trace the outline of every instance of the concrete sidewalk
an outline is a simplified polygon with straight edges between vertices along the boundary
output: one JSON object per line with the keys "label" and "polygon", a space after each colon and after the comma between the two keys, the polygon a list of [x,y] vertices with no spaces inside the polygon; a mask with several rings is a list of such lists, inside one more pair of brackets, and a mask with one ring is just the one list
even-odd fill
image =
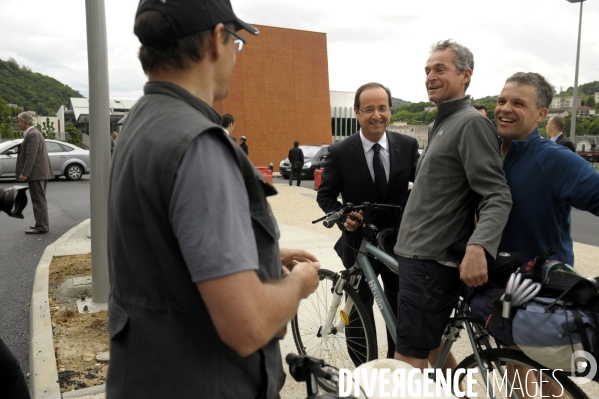
{"label": "concrete sidewalk", "polygon": [[[89,219],[70,230],[54,243],[47,247],[37,267],[32,293],[30,323],[30,391],[34,399],[61,399],[59,387],[51,324],[48,293],[48,280],[49,266],[53,257],[91,253],[91,240],[89,236]],[[338,271],[342,269],[342,265],[333,248],[341,232],[336,228],[326,229],[320,223],[315,225],[310,222],[324,215],[316,203],[316,192],[308,188],[276,184],[279,195],[268,198],[281,230],[280,246],[288,248],[302,248],[312,253],[319,259],[322,268]],[[575,243],[576,267],[583,275],[595,276],[599,274],[597,263],[599,259],[599,247]],[[305,384],[296,384],[289,375],[281,396],[286,399],[306,397]],[[104,385],[66,393],[61,397],[68,398],[103,398]],[[286,337],[281,343],[281,352],[284,358],[290,352],[297,353],[290,330]],[[385,327],[379,312],[375,312],[378,340],[385,343]],[[460,360],[460,351],[467,355],[472,351],[466,342],[463,348],[454,345],[456,357]]]}

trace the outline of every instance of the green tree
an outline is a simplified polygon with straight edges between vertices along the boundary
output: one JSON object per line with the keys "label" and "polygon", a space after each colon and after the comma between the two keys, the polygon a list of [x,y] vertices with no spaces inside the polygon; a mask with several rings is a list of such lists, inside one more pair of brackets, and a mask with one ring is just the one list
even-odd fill
{"label": "green tree", "polygon": [[50,121],[49,117],[47,117],[45,122],[42,123],[43,127],[42,128],[42,135],[43,135],[45,139],[54,139],[56,138],[56,134],[54,126],[54,122],[50,122]]}
{"label": "green tree", "polygon": [[599,136],[599,118],[595,118],[593,122],[590,125],[588,130],[588,134],[592,135]]}
{"label": "green tree", "polygon": [[0,139],[4,138],[8,138],[11,132],[12,113],[11,109],[6,102],[0,97]]}
{"label": "green tree", "polygon": [[[16,104],[27,110],[33,110],[40,114],[52,115],[61,105],[69,103],[69,97],[82,97],[82,95],[68,86],[50,77],[32,71],[26,66],[20,66],[13,58],[6,61],[0,60],[0,98],[3,98],[8,103]],[[47,110],[52,110],[48,114]]]}
{"label": "green tree", "polygon": [[592,108],[595,108],[596,104],[595,100],[593,95],[592,95],[588,97],[586,101],[586,105]]}
{"label": "green tree", "polygon": [[67,136],[66,141],[72,144],[80,146],[81,142],[81,138],[82,132],[75,127],[72,123],[69,123],[65,128],[66,133],[68,133],[68,138]]}

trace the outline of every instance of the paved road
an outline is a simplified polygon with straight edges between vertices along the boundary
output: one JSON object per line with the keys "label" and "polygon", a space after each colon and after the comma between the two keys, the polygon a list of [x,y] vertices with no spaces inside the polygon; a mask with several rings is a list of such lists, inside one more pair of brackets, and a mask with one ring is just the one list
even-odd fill
{"label": "paved road", "polygon": [[583,243],[595,246],[599,246],[599,218],[588,212],[581,211],[573,208],[571,215],[572,219],[572,237],[575,242]]}
{"label": "paved road", "polygon": [[[29,306],[35,270],[46,247],[55,241],[71,228],[90,217],[89,182],[89,175],[85,175],[80,181],[70,182],[63,179],[48,181],[48,194],[50,229],[49,233],[42,235],[27,235],[23,232],[35,223],[30,202],[24,212],[25,220],[10,218],[5,213],[0,214],[0,303],[2,307],[0,313],[0,335],[7,345],[19,360],[26,375],[29,369]],[[20,183],[9,179],[0,179],[0,188],[7,188]]]}

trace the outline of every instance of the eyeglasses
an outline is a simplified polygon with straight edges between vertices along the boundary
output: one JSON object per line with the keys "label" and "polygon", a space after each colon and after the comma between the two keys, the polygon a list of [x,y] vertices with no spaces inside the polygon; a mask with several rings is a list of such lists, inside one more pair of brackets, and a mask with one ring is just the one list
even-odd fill
{"label": "eyeglasses", "polygon": [[225,27],[225,30],[232,35],[238,39],[236,40],[234,40],[234,44],[236,44],[238,48],[237,47],[237,52],[240,52],[243,48],[244,44],[246,43],[246,39],[234,31],[227,27]]}
{"label": "eyeglasses", "polygon": [[375,109],[376,108],[371,108],[359,109],[359,111],[367,115],[371,115],[374,114],[375,110],[378,111],[379,114],[386,113],[391,110],[390,109],[390,108],[386,106],[382,106]]}

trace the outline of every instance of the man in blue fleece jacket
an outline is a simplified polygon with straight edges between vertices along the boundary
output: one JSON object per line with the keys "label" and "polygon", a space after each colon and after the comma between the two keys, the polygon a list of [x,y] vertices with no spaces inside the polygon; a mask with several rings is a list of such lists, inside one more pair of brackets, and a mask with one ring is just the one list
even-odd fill
{"label": "man in blue fleece jacket", "polygon": [[552,100],[554,89],[540,74],[519,72],[508,78],[497,101],[495,112],[498,133],[502,138],[501,155],[504,160],[504,171],[511,190],[513,205],[499,247],[500,251],[515,251],[521,253],[526,261],[551,247],[559,249],[554,257],[570,265],[575,265],[571,232],[571,206],[599,215],[599,174],[591,164],[565,147],[556,145],[540,136],[536,125],[546,117],[548,107]]}

